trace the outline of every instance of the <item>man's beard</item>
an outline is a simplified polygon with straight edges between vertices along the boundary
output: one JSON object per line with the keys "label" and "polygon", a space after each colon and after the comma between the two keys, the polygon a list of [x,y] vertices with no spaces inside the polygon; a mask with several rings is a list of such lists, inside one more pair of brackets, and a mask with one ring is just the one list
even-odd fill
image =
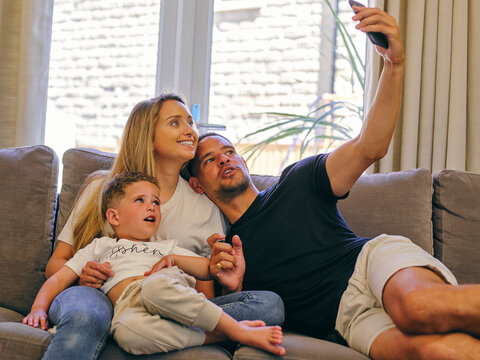
{"label": "man's beard", "polygon": [[250,184],[250,180],[248,177],[244,177],[242,183],[235,184],[228,186],[221,184],[220,185],[218,190],[215,190],[215,195],[218,200],[219,201],[226,204],[230,203],[234,199],[239,195],[243,193],[249,188]]}

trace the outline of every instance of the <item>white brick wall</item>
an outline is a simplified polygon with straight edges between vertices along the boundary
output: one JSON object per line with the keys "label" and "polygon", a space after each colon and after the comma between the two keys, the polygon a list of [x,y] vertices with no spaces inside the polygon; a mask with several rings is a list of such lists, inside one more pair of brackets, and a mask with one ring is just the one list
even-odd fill
{"label": "white brick wall", "polygon": [[[332,39],[327,38],[321,31],[321,23],[325,17],[330,17],[329,9],[322,17],[322,2],[317,0],[264,0],[254,9],[244,9],[226,14],[218,13],[214,21],[209,122],[227,125],[227,136],[234,141],[240,140],[246,133],[258,128],[272,116],[261,114],[269,111],[307,114],[315,100],[325,92],[326,83],[318,80],[323,72],[323,79],[329,79],[331,75],[331,62],[322,67],[321,52],[322,42],[332,43]],[[336,60],[337,74],[335,88],[350,99],[352,94],[351,73],[347,62],[338,56]],[[340,9],[342,20],[346,22],[350,31],[355,32],[351,19],[353,13],[347,3]],[[354,34],[360,53],[364,53],[365,35]],[[337,45],[341,51],[345,52],[342,40],[338,35]],[[361,93],[361,89],[356,88],[357,92]]]}
{"label": "white brick wall", "polygon": [[[74,140],[75,145],[101,148],[107,150],[115,151],[130,110],[138,101],[154,95],[158,34],[158,26],[160,2],[156,0],[104,0],[100,1],[76,0],[55,0],[50,68],[49,98],[47,120],[59,123],[66,121],[74,122],[76,133]],[[68,137],[73,134],[61,134]]]}

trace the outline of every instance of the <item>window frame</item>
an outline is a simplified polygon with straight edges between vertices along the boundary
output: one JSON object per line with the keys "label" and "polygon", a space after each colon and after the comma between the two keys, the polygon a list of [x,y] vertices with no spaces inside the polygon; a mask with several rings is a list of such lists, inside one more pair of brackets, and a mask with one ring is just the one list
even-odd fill
{"label": "window frame", "polygon": [[156,90],[157,96],[162,90],[176,89],[185,97],[189,105],[199,104],[199,116],[197,120],[205,123],[208,119],[211,55],[214,8],[214,0],[203,0],[199,1],[181,0],[176,1],[166,0],[161,0],[159,28],[156,82]]}

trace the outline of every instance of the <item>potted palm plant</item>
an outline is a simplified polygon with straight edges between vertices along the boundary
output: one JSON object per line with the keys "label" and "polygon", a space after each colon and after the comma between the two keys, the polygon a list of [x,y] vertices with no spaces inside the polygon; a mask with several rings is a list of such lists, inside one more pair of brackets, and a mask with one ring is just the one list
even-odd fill
{"label": "potted palm plant", "polygon": [[[245,135],[242,140],[260,139],[253,144],[243,149],[243,155],[248,159],[254,159],[270,144],[288,139],[291,143],[290,150],[298,146],[300,159],[305,155],[308,148],[313,146],[316,152],[320,146],[325,150],[334,144],[351,139],[354,135],[354,131],[345,119],[355,118],[360,122],[363,118],[363,104],[359,105],[351,101],[343,99],[335,94],[321,94],[314,103],[311,110],[303,114],[297,114],[278,112],[269,112],[265,114],[271,118],[266,125]],[[364,86],[364,62],[357,50],[354,43],[345,26],[332,6],[329,0],[325,0],[335,20],[336,28],[344,46],[344,51],[340,52],[336,49],[337,55],[345,59],[351,67],[352,81],[357,81],[362,90]]]}

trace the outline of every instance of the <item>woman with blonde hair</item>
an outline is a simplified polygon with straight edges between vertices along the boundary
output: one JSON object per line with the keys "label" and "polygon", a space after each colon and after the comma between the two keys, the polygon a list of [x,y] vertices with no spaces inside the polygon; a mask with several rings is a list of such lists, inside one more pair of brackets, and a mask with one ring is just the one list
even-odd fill
{"label": "woman with blonde hair", "polygon": [[[160,185],[160,195],[162,222],[151,241],[177,239],[178,245],[203,256],[210,256],[210,249],[206,240],[210,236],[221,238],[226,226],[224,218],[220,211],[206,196],[195,193],[180,175],[187,162],[194,157],[198,141],[198,135],[190,112],[185,102],[178,94],[164,93],[154,98],[140,102],[133,109],[125,127],[120,151],[110,171],[99,171],[89,176],[79,195],[69,218],[58,238],[58,244],[47,265],[45,276],[49,277],[59,270],[77,251],[99,236],[112,236],[113,231],[102,219],[100,198],[103,185],[107,180],[124,171],[140,172],[156,177]],[[113,275],[108,263],[89,262],[84,268],[78,282],[80,286],[70,287],[56,297],[49,310],[49,318],[56,326],[56,333],[42,359],[96,359],[101,352],[108,334],[113,309],[107,297],[98,290],[107,278]],[[261,291],[236,293],[214,298],[212,282],[198,282],[196,288],[218,305],[222,306],[224,311],[237,320],[263,320],[269,325],[280,325],[283,321],[283,303],[275,293]]]}

